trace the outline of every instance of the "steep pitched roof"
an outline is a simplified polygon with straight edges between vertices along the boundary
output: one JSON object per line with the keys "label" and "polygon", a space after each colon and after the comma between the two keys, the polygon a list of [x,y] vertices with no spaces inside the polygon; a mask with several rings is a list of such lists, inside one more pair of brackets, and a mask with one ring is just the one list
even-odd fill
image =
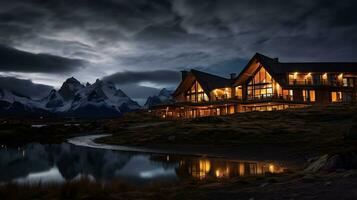
{"label": "steep pitched roof", "polygon": [[181,81],[181,82],[173,94],[173,96],[179,95],[180,91],[187,89],[187,85],[191,85],[194,80],[190,77],[194,77],[195,81],[196,79],[200,85],[207,95],[209,95],[209,92],[213,90],[218,88],[231,87],[233,82],[232,81],[232,80],[204,72],[192,69],[191,69],[189,73],[184,80]]}
{"label": "steep pitched roof", "polygon": [[264,55],[257,53],[256,52],[256,57],[263,65],[264,66],[270,68],[270,70],[274,73],[279,73],[300,72],[353,72],[357,72],[357,62],[279,62],[278,59],[273,59]]}
{"label": "steep pitched roof", "polygon": [[278,59],[274,59],[259,53],[256,53],[249,62],[236,79],[236,85],[242,84],[248,80],[254,73],[259,66],[259,64],[263,65],[266,70],[273,76],[273,78],[281,84],[284,84],[285,80],[284,80],[286,73],[297,72],[315,72],[319,73],[330,72],[357,72],[357,62],[312,62],[290,63],[283,63],[278,61]]}
{"label": "steep pitched roof", "polygon": [[197,80],[200,84],[203,89],[208,92],[218,88],[231,87],[232,85],[232,80],[211,74],[196,70],[192,69],[191,72],[195,76]]}
{"label": "steep pitched roof", "polygon": [[275,78],[274,76],[274,72],[271,68],[277,63],[278,63],[277,59],[273,59],[262,54],[258,53],[256,53],[250,60],[246,66],[245,66],[241,72],[237,77],[235,80],[235,85],[240,85],[246,83],[249,78],[253,76],[256,71],[260,66],[261,63],[269,73]]}

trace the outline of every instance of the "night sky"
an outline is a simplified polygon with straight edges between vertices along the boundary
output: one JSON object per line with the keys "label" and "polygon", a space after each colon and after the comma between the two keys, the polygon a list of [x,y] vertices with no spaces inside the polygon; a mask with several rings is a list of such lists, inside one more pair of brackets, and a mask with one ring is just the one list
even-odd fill
{"label": "night sky", "polygon": [[353,0],[277,0],[112,0],[0,0],[0,88],[13,90],[37,98],[45,95],[52,87],[59,88],[64,80],[72,76],[84,83],[93,82],[98,78],[112,81],[134,99],[142,101],[149,95],[157,93],[161,87],[174,88],[180,80],[179,70],[191,68],[196,68],[228,77],[231,72],[238,73],[256,51],[272,57],[279,57],[281,61],[357,61],[357,1]]}

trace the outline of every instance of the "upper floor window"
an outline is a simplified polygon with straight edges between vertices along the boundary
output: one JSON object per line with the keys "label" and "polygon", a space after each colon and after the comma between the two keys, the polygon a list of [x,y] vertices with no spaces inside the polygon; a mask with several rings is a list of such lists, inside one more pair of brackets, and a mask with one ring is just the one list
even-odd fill
{"label": "upper floor window", "polygon": [[354,82],[355,78],[351,77],[345,77],[347,78],[343,78],[343,86],[346,87],[354,87]]}
{"label": "upper floor window", "polygon": [[247,95],[248,99],[252,100],[253,99],[270,98],[282,93],[280,85],[277,83],[275,81],[270,74],[266,71],[264,67],[261,67],[252,78],[248,85],[247,90]]}
{"label": "upper floor window", "polygon": [[198,102],[209,101],[209,99],[208,97],[201,86],[196,80],[195,82],[191,87],[186,93],[186,101],[193,102]]}
{"label": "upper floor window", "polygon": [[232,96],[232,89],[227,87],[228,88],[222,88],[216,89],[212,91],[213,100],[219,100],[230,99]]}
{"label": "upper floor window", "polygon": [[348,80],[345,80],[344,75],[341,73],[302,73],[297,72],[293,73],[288,74],[288,80],[290,85],[322,85],[339,86],[343,86],[348,85]]}
{"label": "upper floor window", "polygon": [[313,84],[313,77],[311,73],[300,73],[297,72],[289,74],[289,84],[292,85],[309,85]]}
{"label": "upper floor window", "polygon": [[272,82],[272,78],[270,74],[266,71],[264,67],[261,67],[259,71],[255,74],[253,79],[249,82],[249,85],[261,84],[270,83]]}

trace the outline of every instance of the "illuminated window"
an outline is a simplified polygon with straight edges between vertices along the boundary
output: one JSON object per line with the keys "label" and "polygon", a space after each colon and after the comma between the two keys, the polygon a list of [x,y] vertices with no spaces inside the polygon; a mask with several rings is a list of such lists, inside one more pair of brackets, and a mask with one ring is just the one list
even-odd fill
{"label": "illuminated window", "polygon": [[324,73],[322,76],[322,84],[324,85],[328,84],[328,77],[327,73]]}
{"label": "illuminated window", "polygon": [[306,102],[315,102],[315,90],[303,90],[303,100]]}
{"label": "illuminated window", "polygon": [[248,99],[255,99],[270,98],[277,95],[278,94],[275,80],[273,79],[272,78],[270,74],[266,71],[264,67],[261,67],[259,71],[258,70],[252,79],[249,83],[247,89]]}
{"label": "illuminated window", "polygon": [[354,78],[343,78],[342,85],[345,87],[354,87]]}
{"label": "illuminated window", "polygon": [[303,94],[303,100],[306,101],[307,101],[307,97],[308,99],[307,94],[307,90],[303,90],[302,92]]}
{"label": "illuminated window", "polygon": [[281,87],[277,82],[275,86],[275,91],[276,91],[278,96],[280,97],[284,94],[281,93],[283,92]]}
{"label": "illuminated window", "polygon": [[229,114],[234,114],[235,113],[234,106],[229,106]]}
{"label": "illuminated window", "polygon": [[204,92],[200,84],[197,83],[197,92]]}
{"label": "illuminated window", "polygon": [[315,100],[315,90],[310,90],[309,94],[310,96],[310,100],[311,102],[315,102],[316,98]]}
{"label": "illuminated window", "polygon": [[214,100],[219,100],[230,99],[232,96],[232,89],[230,88],[218,88],[220,89],[216,89],[212,91],[212,95],[214,96]]}
{"label": "illuminated window", "polygon": [[297,72],[289,74],[288,79],[289,77],[289,84],[292,85],[309,85],[313,84],[313,78],[311,73],[298,73]]}
{"label": "illuminated window", "polygon": [[242,99],[242,86],[237,86],[235,89],[235,94],[238,99]]}
{"label": "illuminated window", "polygon": [[293,90],[283,90],[283,99],[292,101],[293,99]]}
{"label": "illuminated window", "polygon": [[198,102],[209,101],[209,99],[205,92],[203,90],[200,84],[196,81],[192,86],[188,92],[186,94],[186,101],[194,102]]}
{"label": "illuminated window", "polygon": [[342,100],[342,92],[331,92],[331,101],[334,102],[341,102]]}
{"label": "illuminated window", "polygon": [[343,78],[343,86],[346,87],[348,86],[348,79],[347,78]]}

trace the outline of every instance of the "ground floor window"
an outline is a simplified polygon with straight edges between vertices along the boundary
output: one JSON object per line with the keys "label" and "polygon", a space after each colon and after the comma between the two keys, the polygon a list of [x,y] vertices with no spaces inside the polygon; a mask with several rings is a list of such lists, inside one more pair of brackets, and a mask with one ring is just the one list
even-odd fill
{"label": "ground floor window", "polygon": [[306,102],[315,102],[315,90],[303,90],[303,100]]}
{"label": "ground floor window", "polygon": [[331,92],[331,100],[333,103],[336,102],[342,102],[342,92]]}
{"label": "ground floor window", "polygon": [[251,106],[244,106],[243,108],[243,112],[261,111],[267,111],[282,110],[290,108],[301,108],[307,106],[305,105],[296,105],[282,104],[278,104],[276,105],[269,105]]}
{"label": "ground floor window", "polygon": [[293,90],[285,90],[284,88],[283,93],[283,99],[291,101],[293,101]]}

